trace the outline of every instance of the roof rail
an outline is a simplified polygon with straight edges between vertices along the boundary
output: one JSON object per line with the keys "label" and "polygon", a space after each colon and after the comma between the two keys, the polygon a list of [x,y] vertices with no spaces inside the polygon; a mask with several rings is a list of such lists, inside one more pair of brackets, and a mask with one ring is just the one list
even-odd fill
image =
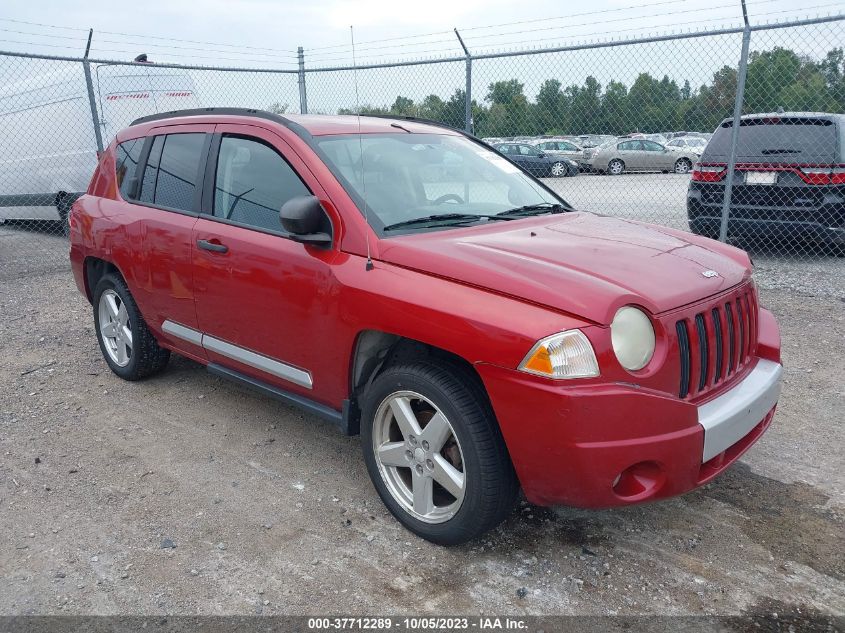
{"label": "roof rail", "polygon": [[258,109],[229,107],[207,107],[205,108],[198,108],[178,110],[158,113],[138,118],[131,123],[132,126],[140,124],[171,118],[175,118],[189,116],[197,116],[214,114],[223,115],[232,115],[249,116],[267,119],[289,126],[291,122],[287,119],[277,114]]}

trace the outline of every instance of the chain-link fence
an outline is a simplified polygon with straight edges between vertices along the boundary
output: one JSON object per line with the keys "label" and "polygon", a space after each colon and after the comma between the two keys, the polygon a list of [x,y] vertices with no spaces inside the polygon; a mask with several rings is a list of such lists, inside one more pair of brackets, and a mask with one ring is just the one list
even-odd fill
{"label": "chain-link fence", "polygon": [[0,248],[7,250],[3,262],[38,260],[66,261],[65,222],[70,205],[86,188],[96,162],[96,152],[133,119],[151,113],[204,106],[252,107],[283,113],[378,113],[427,118],[475,133],[542,179],[578,209],[648,221],[725,240],[774,257],[833,258],[845,250],[845,33],[845,15],[784,23],[535,50],[477,55],[420,61],[325,68],[310,67],[301,48],[299,70],[243,69],[133,63],[0,52]]}

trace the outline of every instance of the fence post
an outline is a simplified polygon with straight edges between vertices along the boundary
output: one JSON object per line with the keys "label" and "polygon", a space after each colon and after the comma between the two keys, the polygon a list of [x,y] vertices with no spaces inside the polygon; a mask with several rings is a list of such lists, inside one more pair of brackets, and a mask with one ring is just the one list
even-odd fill
{"label": "fence post", "polygon": [[749,49],[751,33],[747,13],[745,0],[741,0],[744,22],[741,53],[738,71],[736,96],[734,107],[731,142],[726,184],[723,199],[719,237],[720,242],[727,242],[728,226],[735,172],[739,132],[747,73]]}
{"label": "fence post", "polygon": [[93,85],[88,58],[93,34],[93,29],[89,29],[88,37],[84,56],[82,61],[91,113],[98,154],[103,151],[103,141]]}
{"label": "fence post", "polygon": [[302,46],[299,46],[297,51],[298,55],[298,79],[300,103],[300,114],[308,114],[306,85],[304,59],[304,50]]}
{"label": "fence post", "polygon": [[471,84],[472,68],[472,56],[468,50],[457,29],[455,27],[454,31],[465,54],[466,73],[465,94],[465,131],[471,135],[473,132]]}

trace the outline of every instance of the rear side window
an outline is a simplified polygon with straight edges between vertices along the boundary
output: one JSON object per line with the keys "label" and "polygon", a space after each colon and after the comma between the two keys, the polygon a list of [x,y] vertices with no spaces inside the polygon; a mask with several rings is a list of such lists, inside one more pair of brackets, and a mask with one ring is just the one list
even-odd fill
{"label": "rear side window", "polygon": [[215,185],[213,215],[217,217],[260,229],[283,232],[278,213],[282,205],[293,197],[309,195],[309,191],[288,163],[274,149],[256,140],[228,136],[222,138],[218,158]]}
{"label": "rear side window", "polygon": [[[835,123],[829,119],[793,117],[773,117],[741,120],[737,150],[737,162],[746,162],[814,164],[828,164],[836,162],[837,132]],[[702,159],[708,161],[725,162],[729,159],[732,134],[733,130],[732,121],[726,121],[715,132],[706,148]]]}
{"label": "rear side window", "polygon": [[195,210],[195,198],[200,177],[200,168],[205,137],[203,133],[186,133],[155,137],[144,172],[139,199],[143,202],[178,210],[191,211]]}
{"label": "rear side window", "polygon": [[137,166],[139,162],[144,139],[140,138],[127,141],[118,145],[116,151],[116,181],[121,194],[125,198],[129,198],[131,194],[130,187],[132,183],[132,177],[135,175]]}

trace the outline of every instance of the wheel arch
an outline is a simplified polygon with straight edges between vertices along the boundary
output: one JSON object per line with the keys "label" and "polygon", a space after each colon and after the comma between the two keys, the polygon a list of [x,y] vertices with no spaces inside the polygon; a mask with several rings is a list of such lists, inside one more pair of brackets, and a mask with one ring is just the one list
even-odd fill
{"label": "wheel arch", "polygon": [[349,373],[350,378],[348,406],[349,428],[359,430],[360,412],[357,402],[360,396],[383,370],[396,364],[417,361],[431,361],[452,365],[472,381],[474,387],[492,414],[493,409],[488,395],[481,378],[472,363],[461,356],[446,349],[414,339],[379,330],[370,329],[362,331],[357,335],[350,360]]}
{"label": "wheel arch", "polygon": [[125,278],[115,264],[100,258],[89,256],[83,261],[83,276],[85,288],[85,294],[90,304],[93,303],[93,292],[102,277],[109,273],[114,273],[120,276],[125,282]]}

